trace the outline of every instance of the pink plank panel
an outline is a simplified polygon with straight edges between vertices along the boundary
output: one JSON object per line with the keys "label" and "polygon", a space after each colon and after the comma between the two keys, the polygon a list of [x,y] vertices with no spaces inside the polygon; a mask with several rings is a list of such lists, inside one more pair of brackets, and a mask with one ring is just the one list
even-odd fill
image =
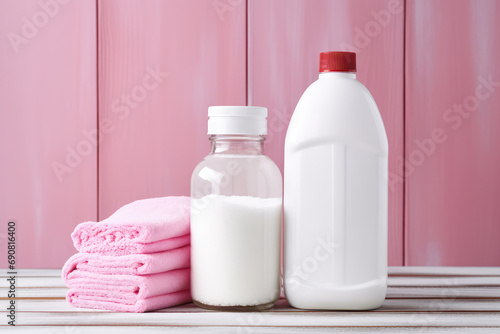
{"label": "pink plank panel", "polygon": [[442,0],[437,1],[408,1],[407,16],[406,82],[407,140],[406,158],[407,162],[406,265],[466,266],[500,266],[500,151],[498,147],[500,140],[500,61],[500,3],[494,0]]}
{"label": "pink plank panel", "polygon": [[76,225],[85,220],[95,219],[97,214],[97,151],[95,146],[86,139],[84,132],[96,129],[96,7],[94,1],[49,1],[27,0],[23,1],[1,0],[0,5],[0,118],[0,246],[3,252],[0,260],[0,267],[6,268],[6,241],[7,223],[11,218],[17,221],[17,268],[60,268],[66,259],[75,252],[69,235]]}
{"label": "pink plank panel", "polygon": [[[283,161],[284,140],[289,120],[298,100],[308,85],[318,78],[319,52],[331,50],[357,51],[358,79],[368,87],[375,99],[382,114],[389,140],[389,170],[392,176],[396,175],[399,163],[398,158],[403,156],[403,132],[404,128],[403,95],[403,69],[404,5],[402,1],[392,0],[334,0],[307,1],[303,0],[281,0],[277,1],[249,0],[249,62],[248,66],[249,90],[249,104],[267,106],[270,111],[267,153],[282,169]],[[403,180],[392,177],[389,195],[389,265],[403,265]]]}
{"label": "pink plank panel", "polygon": [[210,150],[207,134],[207,108],[211,105],[245,105],[245,66],[246,61],[245,30],[246,7],[244,1],[219,0],[215,1],[198,0],[194,1],[108,0],[99,2],[99,117],[103,133],[99,153],[99,179],[100,219],[105,218],[120,206],[137,199],[150,197],[172,195],[189,195],[190,179],[193,168]]}

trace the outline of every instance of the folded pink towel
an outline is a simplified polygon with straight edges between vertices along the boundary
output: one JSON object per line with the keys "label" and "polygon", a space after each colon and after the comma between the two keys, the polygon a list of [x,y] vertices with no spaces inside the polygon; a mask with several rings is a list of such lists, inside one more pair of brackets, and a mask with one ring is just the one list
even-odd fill
{"label": "folded pink towel", "polygon": [[[73,305],[88,305],[95,304],[94,308],[101,308],[113,310],[126,309],[132,312],[143,312],[159,305],[162,307],[172,306],[179,302],[185,303],[190,300],[179,299],[171,294],[183,291],[189,291],[190,287],[190,268],[185,268],[154,274],[140,276],[138,275],[104,275],[91,273],[79,270],[74,270],[66,276],[63,275],[63,280],[70,289],[66,299]],[[106,306],[115,305],[116,307],[110,308]],[[148,298],[155,298],[148,301]]]}
{"label": "folded pink towel", "polygon": [[189,244],[190,206],[190,197],[171,197],[155,198],[135,201],[122,207],[109,217],[101,222],[87,222],[79,224],[71,235],[75,247],[79,252],[94,253],[104,253],[108,255],[120,255],[157,252],[177,248]]}
{"label": "folded pink towel", "polygon": [[97,298],[93,295],[88,293],[88,291],[80,290],[77,288],[73,288],[68,291],[66,298],[71,305],[75,307],[85,308],[100,309],[121,312],[133,312],[140,313],[170,307],[187,303],[191,301],[191,292],[188,290],[161,295],[138,300],[133,304],[127,304],[120,302],[111,301],[105,298]]}
{"label": "folded pink towel", "polygon": [[66,280],[69,274],[76,270],[84,271],[99,274],[105,274],[110,275],[114,274],[129,275],[142,275],[158,273],[177,269],[190,268],[190,245],[179,248],[151,254],[134,254],[119,256],[109,256],[97,254],[85,253],[79,253],[75,254],[67,260],[62,270],[62,277]]}

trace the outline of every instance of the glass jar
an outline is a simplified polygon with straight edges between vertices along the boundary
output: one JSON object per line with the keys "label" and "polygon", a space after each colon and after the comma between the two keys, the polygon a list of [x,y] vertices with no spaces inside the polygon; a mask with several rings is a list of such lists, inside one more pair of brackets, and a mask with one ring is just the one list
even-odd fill
{"label": "glass jar", "polygon": [[273,161],[263,154],[264,137],[267,133],[267,109],[260,107],[225,107],[209,107],[209,132],[212,150],[194,170],[191,181],[191,287],[193,300],[196,305],[208,309],[249,311],[262,310],[272,307],[280,296],[280,254],[282,199],[282,175]]}

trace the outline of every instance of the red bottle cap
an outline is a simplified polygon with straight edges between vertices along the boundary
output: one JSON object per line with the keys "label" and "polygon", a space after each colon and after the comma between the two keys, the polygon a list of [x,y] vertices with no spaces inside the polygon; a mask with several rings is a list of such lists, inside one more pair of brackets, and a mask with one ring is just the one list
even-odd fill
{"label": "red bottle cap", "polygon": [[320,53],[320,62],[319,71],[320,73],[325,72],[339,71],[340,72],[356,72],[356,54],[353,52],[343,52],[331,51],[329,52],[324,52]]}

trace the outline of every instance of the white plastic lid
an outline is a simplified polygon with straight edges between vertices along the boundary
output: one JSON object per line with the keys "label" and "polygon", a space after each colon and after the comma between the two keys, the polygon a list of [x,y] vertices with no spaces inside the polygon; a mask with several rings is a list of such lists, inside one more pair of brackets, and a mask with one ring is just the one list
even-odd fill
{"label": "white plastic lid", "polygon": [[212,106],[208,108],[208,114],[209,118],[208,123],[208,135],[267,135],[267,117],[268,113],[267,108],[254,106]]}

